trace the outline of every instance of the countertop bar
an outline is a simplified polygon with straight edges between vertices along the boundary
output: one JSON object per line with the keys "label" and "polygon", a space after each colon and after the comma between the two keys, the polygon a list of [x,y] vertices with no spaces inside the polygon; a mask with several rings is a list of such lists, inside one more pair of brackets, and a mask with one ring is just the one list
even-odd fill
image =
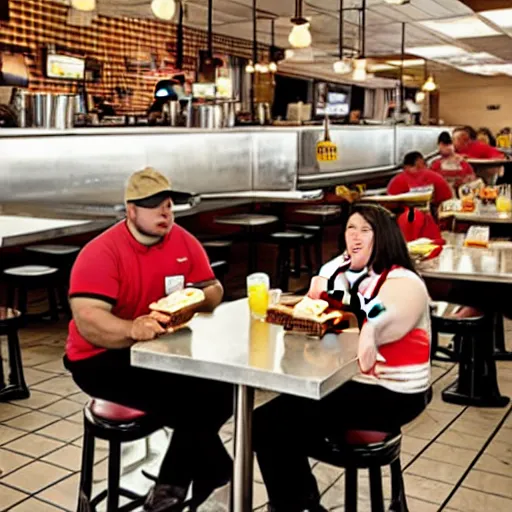
{"label": "countertop bar", "polygon": [[246,298],[230,303],[223,304],[212,314],[198,314],[186,328],[157,340],[135,344],[131,350],[132,365],[158,371],[162,371],[227,382],[315,399],[322,398],[358,373],[357,357],[358,329],[350,329],[338,335],[329,334],[320,340],[286,333],[282,327],[251,319]]}

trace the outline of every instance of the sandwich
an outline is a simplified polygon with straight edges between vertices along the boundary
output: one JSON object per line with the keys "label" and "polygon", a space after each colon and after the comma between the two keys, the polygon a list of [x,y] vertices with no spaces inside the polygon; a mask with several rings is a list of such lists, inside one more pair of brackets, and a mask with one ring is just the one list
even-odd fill
{"label": "sandwich", "polygon": [[170,330],[174,330],[178,327],[182,327],[191,320],[195,313],[195,307],[206,299],[203,290],[195,288],[186,288],[174,292],[149,305],[150,310],[162,313],[168,316],[170,320],[163,326]]}
{"label": "sandwich", "polygon": [[335,310],[329,310],[329,303],[324,300],[313,299],[306,297],[293,307],[288,306],[281,304],[273,305],[268,308],[266,322],[281,325],[287,330],[305,333],[314,336],[322,337],[328,330],[338,325],[342,320],[344,315],[341,311]]}

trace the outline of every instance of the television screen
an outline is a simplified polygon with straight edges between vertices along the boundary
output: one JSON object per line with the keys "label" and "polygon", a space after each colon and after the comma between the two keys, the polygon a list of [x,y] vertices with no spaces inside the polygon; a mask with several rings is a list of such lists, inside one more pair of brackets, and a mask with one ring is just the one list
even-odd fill
{"label": "television screen", "polygon": [[331,117],[344,117],[348,116],[350,109],[350,86],[344,86],[336,84],[331,84],[324,82],[320,82],[316,84],[315,97],[315,116],[318,117],[327,115]]}
{"label": "television screen", "polygon": [[47,54],[46,77],[51,78],[73,80],[83,80],[85,71],[85,60],[83,59],[64,55],[54,54]]}

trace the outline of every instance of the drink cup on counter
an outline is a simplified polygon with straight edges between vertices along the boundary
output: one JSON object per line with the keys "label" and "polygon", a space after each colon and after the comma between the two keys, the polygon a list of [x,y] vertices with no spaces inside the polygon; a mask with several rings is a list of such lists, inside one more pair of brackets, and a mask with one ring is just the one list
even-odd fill
{"label": "drink cup on counter", "polygon": [[265,319],[267,310],[269,303],[269,296],[270,280],[268,275],[264,273],[255,273],[247,276],[247,291],[249,306],[252,317],[261,320]]}

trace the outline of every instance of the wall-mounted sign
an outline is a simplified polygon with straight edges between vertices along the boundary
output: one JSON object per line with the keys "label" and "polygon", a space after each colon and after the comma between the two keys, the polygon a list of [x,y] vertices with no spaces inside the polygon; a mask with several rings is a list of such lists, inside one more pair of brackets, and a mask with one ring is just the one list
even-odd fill
{"label": "wall-mounted sign", "polygon": [[28,87],[29,79],[28,70],[25,61],[24,55],[5,52],[0,52],[0,85],[3,86]]}
{"label": "wall-mounted sign", "polygon": [[317,162],[322,163],[328,162],[330,163],[338,161],[338,148],[336,144],[331,141],[329,130],[329,120],[326,115],[324,123],[324,136],[323,140],[319,141],[316,146],[316,156]]}
{"label": "wall-mounted sign", "polygon": [[48,53],[47,55],[46,68],[46,76],[49,78],[73,80],[83,80],[85,73],[85,59],[64,55]]}
{"label": "wall-mounted sign", "polygon": [[192,94],[193,98],[198,99],[214,99],[216,96],[216,87],[215,83],[196,83],[198,82],[192,84]]}

